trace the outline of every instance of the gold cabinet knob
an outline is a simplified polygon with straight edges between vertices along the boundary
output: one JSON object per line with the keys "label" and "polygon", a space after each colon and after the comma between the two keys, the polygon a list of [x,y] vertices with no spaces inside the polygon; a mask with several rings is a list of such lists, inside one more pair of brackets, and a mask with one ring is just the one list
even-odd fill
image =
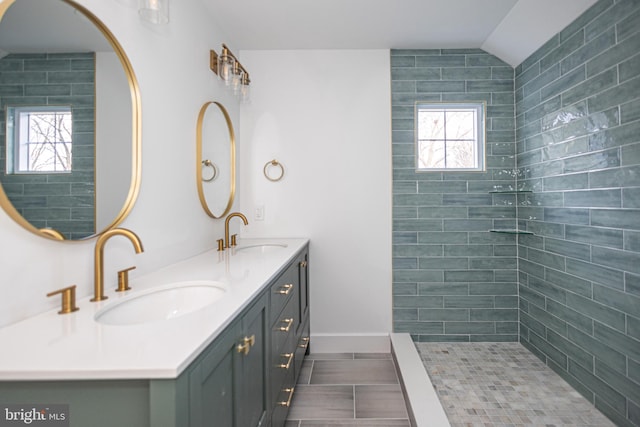
{"label": "gold cabinet knob", "polygon": [[76,305],[76,294],[75,290],[77,285],[73,285],[71,286],[54,291],[47,294],[47,298],[59,294],[62,296],[61,309],[57,314],[66,314],[74,312],[80,310]]}
{"label": "gold cabinet knob", "polygon": [[136,268],[137,267],[133,266],[132,267],[119,271],[118,272],[118,286],[116,290],[118,292],[126,291],[132,289],[129,285],[129,281],[128,272]]}
{"label": "gold cabinet knob", "polygon": [[238,353],[243,353],[245,356],[248,355],[252,346],[255,345],[255,335],[250,336],[252,337],[244,337],[242,341],[242,343],[238,344],[236,348]]}

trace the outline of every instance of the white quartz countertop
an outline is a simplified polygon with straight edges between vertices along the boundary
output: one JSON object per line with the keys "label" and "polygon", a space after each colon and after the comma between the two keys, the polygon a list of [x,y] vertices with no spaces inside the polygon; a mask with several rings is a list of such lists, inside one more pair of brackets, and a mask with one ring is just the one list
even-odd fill
{"label": "white quartz countertop", "polygon": [[[282,270],[307,243],[308,239],[241,239],[237,247],[220,252],[211,250],[145,275],[130,278],[131,291],[117,293],[114,289],[104,289],[108,299],[100,302],[89,302],[90,297],[76,301],[80,311],[58,316],[58,309],[50,311],[0,329],[0,340],[3,344],[0,353],[0,380],[32,380],[149,379],[176,378],[224,329]],[[123,298],[129,298],[137,292],[147,292],[152,288],[176,282],[214,280],[226,284],[226,291],[221,299],[197,311],[172,319],[129,325],[108,325],[99,323],[93,318],[98,310]],[[276,243],[285,246],[262,251],[258,248],[246,250],[248,246],[262,245],[266,243]]]}

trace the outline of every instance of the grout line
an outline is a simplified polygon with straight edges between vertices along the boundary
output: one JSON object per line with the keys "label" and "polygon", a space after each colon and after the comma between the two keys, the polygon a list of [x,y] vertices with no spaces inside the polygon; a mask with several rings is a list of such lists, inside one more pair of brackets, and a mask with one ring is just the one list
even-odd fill
{"label": "grout line", "polygon": [[313,373],[313,372],[315,365],[315,360],[311,360],[311,365],[309,369],[309,373],[307,381],[308,386],[309,385],[311,385],[311,381]]}
{"label": "grout line", "polygon": [[353,419],[356,419],[356,395],[355,390],[356,386],[354,384],[352,387],[353,405]]}

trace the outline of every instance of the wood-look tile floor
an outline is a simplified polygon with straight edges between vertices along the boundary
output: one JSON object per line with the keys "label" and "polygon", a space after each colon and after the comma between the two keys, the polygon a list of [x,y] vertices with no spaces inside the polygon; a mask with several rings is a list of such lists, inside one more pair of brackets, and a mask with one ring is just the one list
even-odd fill
{"label": "wood-look tile floor", "polygon": [[368,353],[321,353],[308,355],[303,365],[285,427],[345,427],[349,426],[366,427],[410,427],[408,415],[397,373],[390,354]]}

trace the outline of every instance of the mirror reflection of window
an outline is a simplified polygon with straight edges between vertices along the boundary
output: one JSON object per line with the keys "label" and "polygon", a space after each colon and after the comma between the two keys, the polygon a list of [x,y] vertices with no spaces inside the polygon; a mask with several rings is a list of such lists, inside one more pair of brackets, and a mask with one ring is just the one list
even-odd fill
{"label": "mirror reflection of window", "polygon": [[7,170],[11,173],[69,173],[72,169],[72,113],[70,107],[9,107],[8,112],[9,119],[8,126],[13,128],[13,135],[9,132],[10,137],[7,142],[14,145],[8,149],[12,151],[13,159],[8,159],[12,163],[7,165]]}
{"label": "mirror reflection of window", "polygon": [[462,170],[479,171],[484,170],[484,104],[480,103],[451,104],[445,103],[417,103],[416,108],[417,138],[416,142],[417,164],[417,171],[442,170]]}

